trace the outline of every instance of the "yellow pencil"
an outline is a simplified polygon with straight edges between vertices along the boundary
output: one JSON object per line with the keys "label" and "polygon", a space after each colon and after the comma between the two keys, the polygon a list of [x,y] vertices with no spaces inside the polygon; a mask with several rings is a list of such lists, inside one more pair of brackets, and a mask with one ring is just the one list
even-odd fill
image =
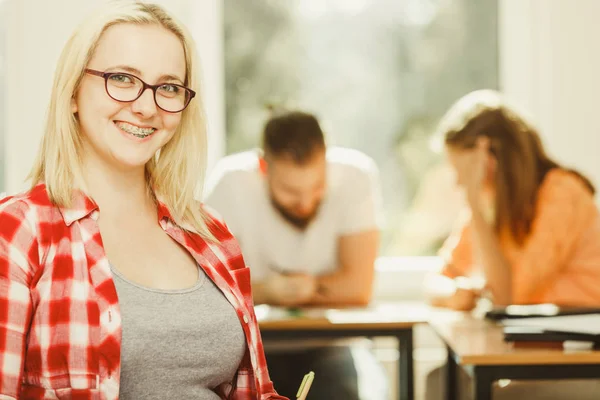
{"label": "yellow pencil", "polygon": [[309,391],[313,381],[315,375],[313,371],[312,371],[305,375],[297,393],[296,398],[297,396],[297,400],[306,400]]}

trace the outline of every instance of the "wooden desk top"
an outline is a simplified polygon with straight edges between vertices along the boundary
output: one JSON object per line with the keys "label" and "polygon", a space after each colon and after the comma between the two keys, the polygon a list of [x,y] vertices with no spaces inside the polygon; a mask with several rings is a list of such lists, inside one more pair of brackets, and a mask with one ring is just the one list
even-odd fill
{"label": "wooden desk top", "polygon": [[600,364],[600,351],[586,350],[568,350],[538,347],[534,348],[515,348],[514,344],[504,342],[503,337],[502,327],[490,321],[475,317],[470,314],[443,310],[431,310],[429,324],[457,356],[457,363],[461,365],[515,365],[538,364]]}
{"label": "wooden desk top", "polygon": [[261,305],[256,307],[256,312],[261,330],[278,330],[282,331],[307,330],[339,330],[390,329],[404,329],[409,328],[416,324],[427,322],[430,308],[423,303],[411,302],[402,302],[398,303],[382,303],[363,308],[332,309],[316,308],[301,309],[297,314],[283,308]]}

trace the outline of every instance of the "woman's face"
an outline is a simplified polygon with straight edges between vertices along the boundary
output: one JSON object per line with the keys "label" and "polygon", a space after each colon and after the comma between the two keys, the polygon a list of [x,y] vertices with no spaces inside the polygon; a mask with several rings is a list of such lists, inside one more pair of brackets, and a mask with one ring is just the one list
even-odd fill
{"label": "woman's face", "polygon": [[479,149],[475,148],[471,149],[463,148],[456,146],[446,145],[446,152],[450,165],[454,168],[456,179],[456,183],[462,187],[469,186],[471,180],[476,179],[481,181],[481,189],[486,190],[493,190],[495,185],[496,169],[496,158],[486,149]]}
{"label": "woman's face", "polygon": [[[181,120],[181,113],[169,113],[157,107],[152,90],[146,89],[138,99],[132,102],[121,102],[113,99],[107,94],[104,77],[85,74],[72,104],[72,111],[77,113],[84,144],[84,157],[89,161],[100,162],[119,169],[143,168],[156,152],[172,138]],[[122,23],[109,27],[102,35],[87,68],[103,72],[121,72],[137,76],[145,82],[152,85],[165,83],[184,84],[186,76],[186,64],[183,46],[179,38],[169,31],[157,25],[138,25]],[[124,78],[117,76],[113,79],[120,80]]]}

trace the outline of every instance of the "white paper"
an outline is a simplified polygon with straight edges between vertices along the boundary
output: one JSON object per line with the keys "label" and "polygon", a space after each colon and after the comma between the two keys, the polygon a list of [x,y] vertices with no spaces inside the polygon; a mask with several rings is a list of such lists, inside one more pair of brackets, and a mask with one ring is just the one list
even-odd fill
{"label": "white paper", "polygon": [[585,315],[574,315],[550,317],[544,317],[512,319],[503,320],[502,324],[506,326],[529,327],[535,327],[550,331],[590,334],[595,335],[600,335],[600,314],[587,314]]}

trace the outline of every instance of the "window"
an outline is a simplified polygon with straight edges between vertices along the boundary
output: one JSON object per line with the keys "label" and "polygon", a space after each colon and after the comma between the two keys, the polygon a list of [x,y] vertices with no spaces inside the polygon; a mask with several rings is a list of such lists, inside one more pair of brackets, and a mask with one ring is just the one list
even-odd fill
{"label": "window", "polygon": [[465,0],[256,0],[246,1],[224,0],[227,148],[228,154],[258,146],[262,127],[267,115],[265,105],[272,103],[305,109],[318,115],[331,143],[358,149],[373,157],[380,169],[386,219],[382,255],[425,255],[434,253],[447,235],[462,201],[455,188],[441,154],[432,150],[431,137],[439,118],[454,101],[471,90],[483,88],[498,88],[497,0],[472,1]]}

